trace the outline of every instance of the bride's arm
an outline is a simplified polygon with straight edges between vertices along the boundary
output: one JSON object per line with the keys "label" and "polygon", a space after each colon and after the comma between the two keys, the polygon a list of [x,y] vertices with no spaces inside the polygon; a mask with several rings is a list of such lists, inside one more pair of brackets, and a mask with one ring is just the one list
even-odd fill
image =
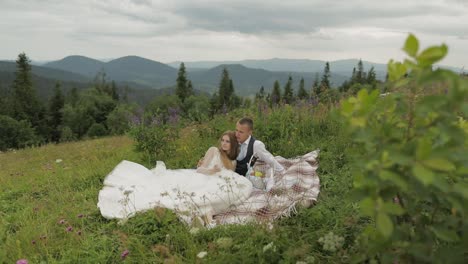
{"label": "bride's arm", "polygon": [[216,165],[212,168],[210,168],[208,167],[213,159],[214,159],[216,154],[217,154],[218,150],[216,147],[210,147],[206,153],[201,164],[200,165],[197,169],[196,171],[203,174],[210,175],[214,174],[220,171],[222,169],[217,165]]}

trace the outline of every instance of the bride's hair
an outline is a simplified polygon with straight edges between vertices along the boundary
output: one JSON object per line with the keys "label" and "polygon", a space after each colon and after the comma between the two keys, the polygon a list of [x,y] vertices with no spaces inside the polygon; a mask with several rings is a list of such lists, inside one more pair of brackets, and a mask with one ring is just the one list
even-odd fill
{"label": "bride's hair", "polygon": [[221,149],[221,146],[218,147],[221,154],[221,159],[223,163],[224,166],[228,169],[234,169],[235,165],[232,164],[232,160],[236,159],[239,152],[239,145],[234,131],[225,131],[220,138],[220,142],[226,134],[229,138],[231,146],[230,151],[227,153]]}

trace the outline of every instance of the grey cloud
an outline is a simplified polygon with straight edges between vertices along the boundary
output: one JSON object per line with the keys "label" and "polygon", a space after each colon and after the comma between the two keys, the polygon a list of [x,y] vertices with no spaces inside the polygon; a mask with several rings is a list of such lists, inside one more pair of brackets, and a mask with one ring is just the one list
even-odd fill
{"label": "grey cloud", "polygon": [[373,20],[384,19],[403,19],[414,16],[426,16],[430,15],[455,16],[463,15],[463,11],[449,6],[442,6],[431,4],[410,5],[399,2],[389,5],[376,4],[372,1],[359,1],[360,5],[350,1],[342,2],[332,2],[328,1],[316,2],[306,2],[301,5],[272,3],[266,1],[249,3],[227,2],[215,5],[211,3],[199,3],[195,2],[174,7],[174,13],[188,20],[190,26],[216,31],[236,31],[249,34],[254,33],[270,33],[274,32],[283,33],[316,32],[319,27],[328,27],[373,26],[369,22]]}

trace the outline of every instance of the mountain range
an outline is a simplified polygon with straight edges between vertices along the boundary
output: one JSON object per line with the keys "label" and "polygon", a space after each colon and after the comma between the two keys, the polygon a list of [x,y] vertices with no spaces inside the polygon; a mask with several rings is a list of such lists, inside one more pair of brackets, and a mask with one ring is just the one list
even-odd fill
{"label": "mountain range", "polygon": [[[159,90],[165,88],[164,91],[169,92],[174,90],[180,62],[173,62],[166,64],[156,61],[136,56],[127,56],[111,60],[106,62],[88,57],[75,55],[66,57],[60,60],[45,63],[40,66],[32,65],[32,73],[39,78],[62,81],[67,87],[79,83],[89,85],[100,72],[104,73],[107,79],[115,81],[119,86],[128,86],[136,90]],[[274,83],[277,79],[283,87],[290,75],[293,79],[293,86],[297,91],[300,79],[304,78],[306,89],[310,89],[315,78],[321,78],[326,61],[314,60],[282,59],[275,58],[267,60],[219,61],[209,61],[185,62],[188,77],[197,91],[211,93],[217,91],[223,68],[227,69],[234,84],[237,95],[246,96],[254,95],[263,86],[266,92],[271,92]],[[350,77],[353,69],[358,63],[357,59],[330,61],[331,75],[331,82],[333,86],[338,86]],[[386,73],[386,65],[382,64],[363,61],[365,72],[373,65],[379,79],[383,79]],[[16,67],[15,62],[3,61],[0,64],[0,72],[14,72]]]}
{"label": "mountain range", "polygon": [[[221,77],[222,68],[227,68],[236,90],[239,95],[247,96],[256,93],[262,85],[267,92],[272,90],[274,81],[278,80],[283,86],[290,75],[297,87],[300,79],[304,78],[306,87],[310,88],[317,75],[321,77],[325,65],[325,61],[313,60],[272,59],[268,60],[216,61],[186,62],[187,75],[196,89],[205,92],[212,93],[216,91]],[[175,86],[178,68],[181,62],[174,62],[167,64],[135,56],[127,56],[105,62],[82,56],[69,56],[64,59],[43,64],[43,67],[58,69],[76,73],[91,79],[100,71],[105,72],[107,77],[112,80],[157,89]],[[331,61],[331,81],[334,86],[338,86],[350,77],[353,67],[357,66],[358,60]],[[373,65],[379,79],[383,79],[385,75],[385,64],[363,62],[366,71]]]}

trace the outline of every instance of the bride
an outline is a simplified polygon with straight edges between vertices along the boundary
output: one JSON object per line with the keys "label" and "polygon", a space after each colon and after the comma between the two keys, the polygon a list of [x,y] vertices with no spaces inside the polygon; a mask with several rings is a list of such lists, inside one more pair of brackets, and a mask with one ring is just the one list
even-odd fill
{"label": "bride", "polygon": [[239,149],[237,140],[234,131],[227,131],[220,138],[219,147],[210,147],[206,153],[203,161],[197,169],[179,169],[173,170],[167,169],[162,161],[158,161],[156,167],[150,170],[139,164],[124,160],[115,167],[111,173],[106,176],[103,189],[99,193],[98,206],[103,217],[110,219],[126,219],[138,212],[157,207],[162,207],[174,210],[184,220],[190,224],[192,217],[200,217],[208,224],[212,224],[212,216],[229,210],[233,206],[238,205],[248,198],[252,190],[252,184],[248,179],[234,172],[236,165],[236,159]]}

